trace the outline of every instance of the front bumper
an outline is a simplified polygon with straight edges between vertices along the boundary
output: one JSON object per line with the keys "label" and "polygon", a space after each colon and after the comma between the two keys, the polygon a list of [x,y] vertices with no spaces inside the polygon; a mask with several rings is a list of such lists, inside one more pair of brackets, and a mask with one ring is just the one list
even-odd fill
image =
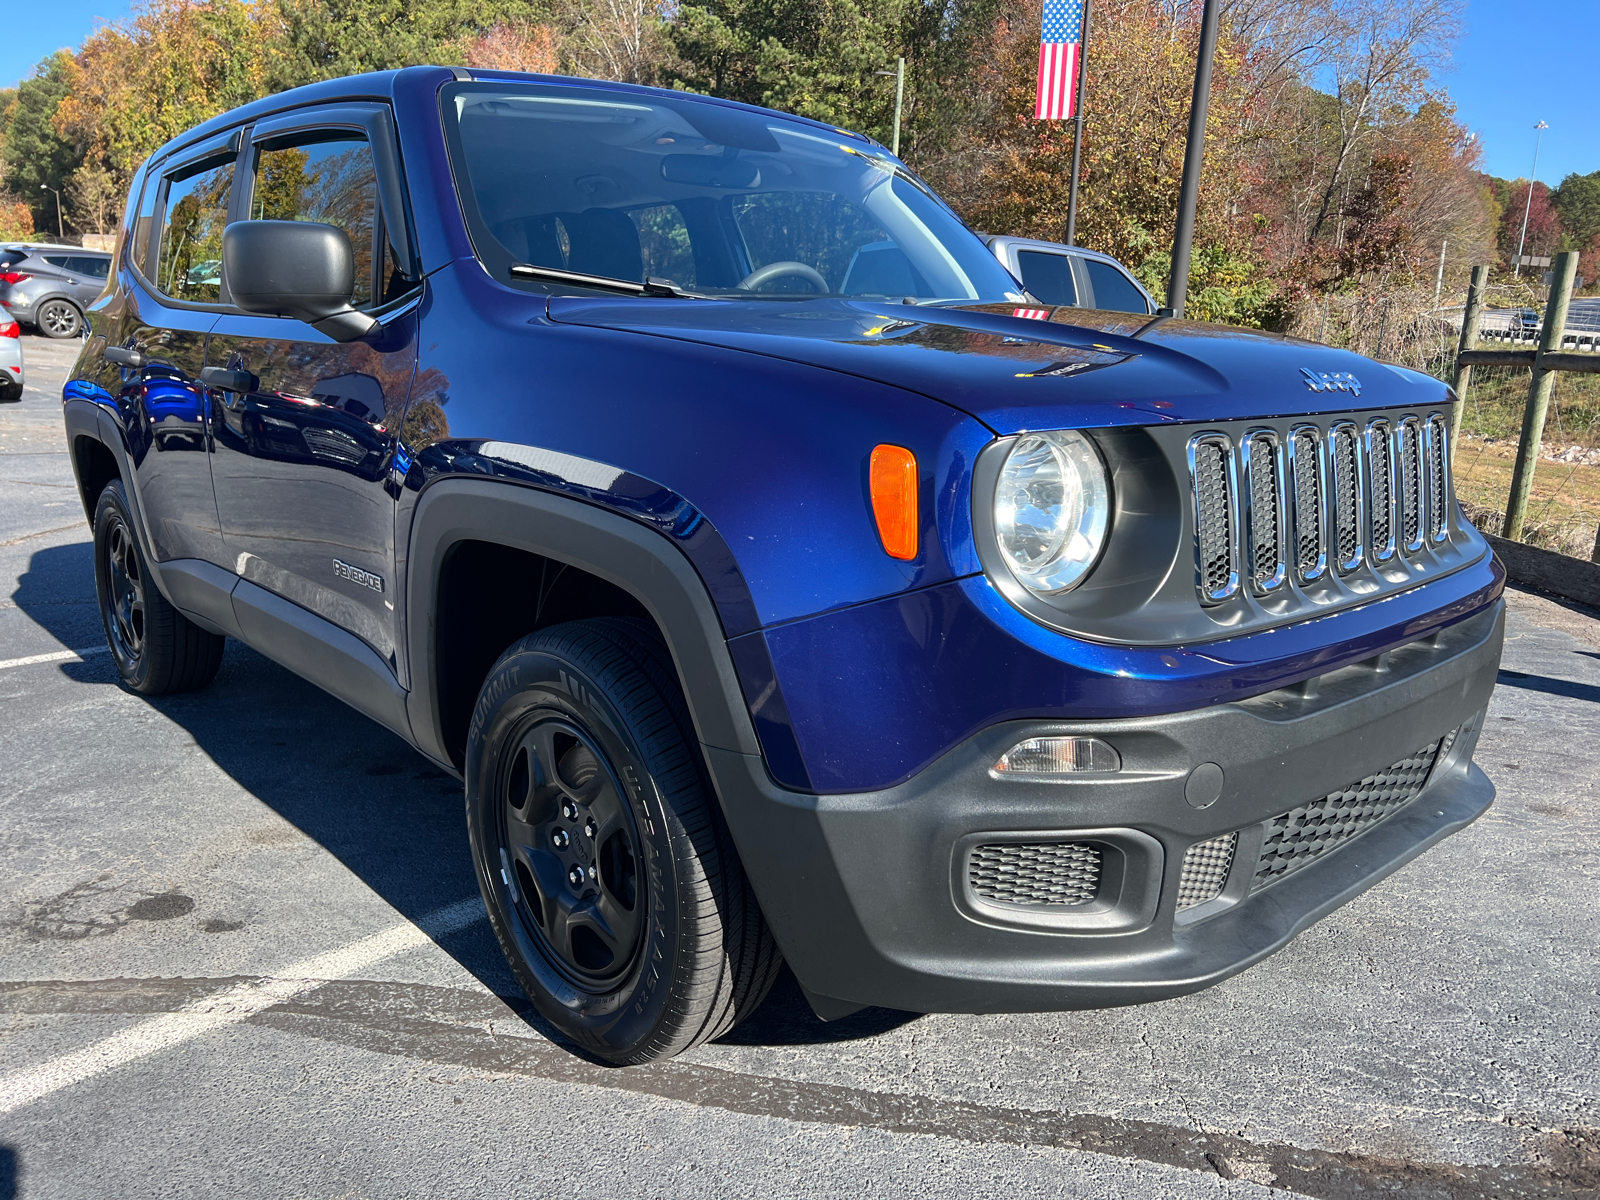
{"label": "front bumper", "polygon": [[[1281,691],[1182,714],[1102,722],[1007,721],[973,736],[905,783],[879,792],[821,796],[785,791],[771,782],[758,757],[707,749],[708,760],[745,867],[787,961],[824,1017],[870,1004],[924,1012],[1041,1011],[1138,1003],[1197,991],[1242,970],[1486,810],[1495,790],[1470,759],[1498,669],[1504,630],[1503,601],[1476,615],[1389,653]],[[1453,733],[1416,797],[1365,831],[1268,886],[1256,888],[1257,855],[1271,819],[1372,776]],[[1103,847],[1107,866],[1094,903],[1048,911],[977,903],[968,881],[967,855],[974,843],[1018,840],[1078,841]],[[1027,736],[1088,733],[1114,745],[1123,757],[1121,772],[1060,784],[994,780],[987,771],[1000,754]],[[1231,832],[1239,834],[1226,884],[1217,898],[1178,913],[1178,889],[1189,847]],[[1193,768],[1217,763],[1225,774],[1220,798],[1202,810],[1191,806],[1184,793]]]}

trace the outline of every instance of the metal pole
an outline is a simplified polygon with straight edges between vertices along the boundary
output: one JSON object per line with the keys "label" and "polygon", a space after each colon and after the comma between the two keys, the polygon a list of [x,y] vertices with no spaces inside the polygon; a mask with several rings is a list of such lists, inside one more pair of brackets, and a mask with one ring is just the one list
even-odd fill
{"label": "metal pole", "polygon": [[1541,121],[1536,124],[1536,141],[1525,208],[1525,212],[1514,269],[1514,278],[1519,278],[1531,205],[1531,199],[1537,167],[1537,159],[1542,131],[1548,127],[1545,122]]}
{"label": "metal pole", "polygon": [[1435,309],[1439,306],[1442,293],[1442,282],[1445,264],[1446,252],[1448,241],[1442,239],[1438,268],[1436,276]]}
{"label": "metal pole", "polygon": [[900,151],[900,141],[905,75],[905,57],[897,57],[896,78],[896,91],[894,125],[892,144],[892,153],[898,158]]}
{"label": "metal pole", "polygon": [[1205,0],[1204,4],[1190,117],[1166,305],[1161,311],[1165,315],[1183,317],[1187,292],[1195,215],[1201,171],[1218,19],[1217,0]]}
{"label": "metal pole", "polygon": [[1484,264],[1473,267],[1464,309],[1453,388],[1455,395],[1447,418],[1450,455],[1453,462],[1459,429],[1464,410],[1464,403],[1471,378],[1472,365],[1461,362],[1461,354],[1477,348],[1481,318],[1483,298],[1490,268]]}
{"label": "metal pole", "polygon": [[1086,64],[1087,40],[1090,15],[1090,0],[1083,0],[1082,21],[1080,31],[1078,67],[1074,107],[1075,117],[1075,127],[1071,177],[1069,191],[1069,210],[1066,230],[1065,245],[1075,246],[1075,230],[1077,211],[1082,144],[1084,133],[1083,86]]}
{"label": "metal pole", "polygon": [[1546,354],[1558,353],[1561,349],[1569,302],[1579,257],[1578,252],[1566,251],[1556,255],[1549,305],[1546,310],[1542,332],[1531,375],[1529,397],[1524,416],[1502,536],[1509,540],[1520,540],[1554,380],[1554,372],[1542,369],[1540,364]]}

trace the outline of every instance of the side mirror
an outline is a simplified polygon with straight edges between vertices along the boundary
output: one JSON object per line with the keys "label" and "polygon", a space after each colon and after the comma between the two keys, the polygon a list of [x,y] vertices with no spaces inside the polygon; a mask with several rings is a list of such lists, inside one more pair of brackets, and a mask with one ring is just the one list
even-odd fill
{"label": "side mirror", "polygon": [[248,312],[297,318],[340,342],[354,341],[372,330],[378,322],[351,307],[354,287],[354,254],[348,234],[332,225],[304,221],[239,221],[225,227],[221,256],[223,279],[235,305]]}

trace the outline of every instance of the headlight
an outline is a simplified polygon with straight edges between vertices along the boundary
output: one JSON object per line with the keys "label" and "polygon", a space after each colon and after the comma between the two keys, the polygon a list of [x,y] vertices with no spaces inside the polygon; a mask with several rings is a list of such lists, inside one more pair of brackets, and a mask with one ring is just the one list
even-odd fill
{"label": "headlight", "polygon": [[1013,445],[1000,472],[994,496],[994,521],[999,547],[1012,574],[1031,591],[1042,594],[1062,593],[1076,585],[1096,562],[1103,544],[1109,509],[1108,484],[1104,467],[1092,443],[1077,431],[1052,431],[1024,435]]}

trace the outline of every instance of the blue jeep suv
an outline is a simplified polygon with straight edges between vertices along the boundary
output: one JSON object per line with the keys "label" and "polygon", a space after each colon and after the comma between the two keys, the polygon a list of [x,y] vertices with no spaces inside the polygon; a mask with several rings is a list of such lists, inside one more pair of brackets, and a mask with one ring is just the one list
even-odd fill
{"label": "blue jeep suv", "polygon": [[587,1051],[622,1064],[670,1055],[724,1033],[758,1005],[784,960],[824,1019],[871,1004],[915,1011],[1026,1011],[1127,1004],[1193,992],[1236,973],[1486,810],[1494,789],[1470,760],[1501,655],[1503,572],[1451,496],[1447,388],[1431,378],[1304,341],[1141,314],[1041,305],[919,179],[871,139],[814,122],[699,96],[591,81],[423,67],[323,82],[246,105],[168,142],[135,177],[110,279],[63,400],[67,435],[94,538],[97,589],[112,654],[128,687],[147,696],[204,686],[233,636],[327,690],[461,778],[480,888],[504,953],[539,1009]]}

